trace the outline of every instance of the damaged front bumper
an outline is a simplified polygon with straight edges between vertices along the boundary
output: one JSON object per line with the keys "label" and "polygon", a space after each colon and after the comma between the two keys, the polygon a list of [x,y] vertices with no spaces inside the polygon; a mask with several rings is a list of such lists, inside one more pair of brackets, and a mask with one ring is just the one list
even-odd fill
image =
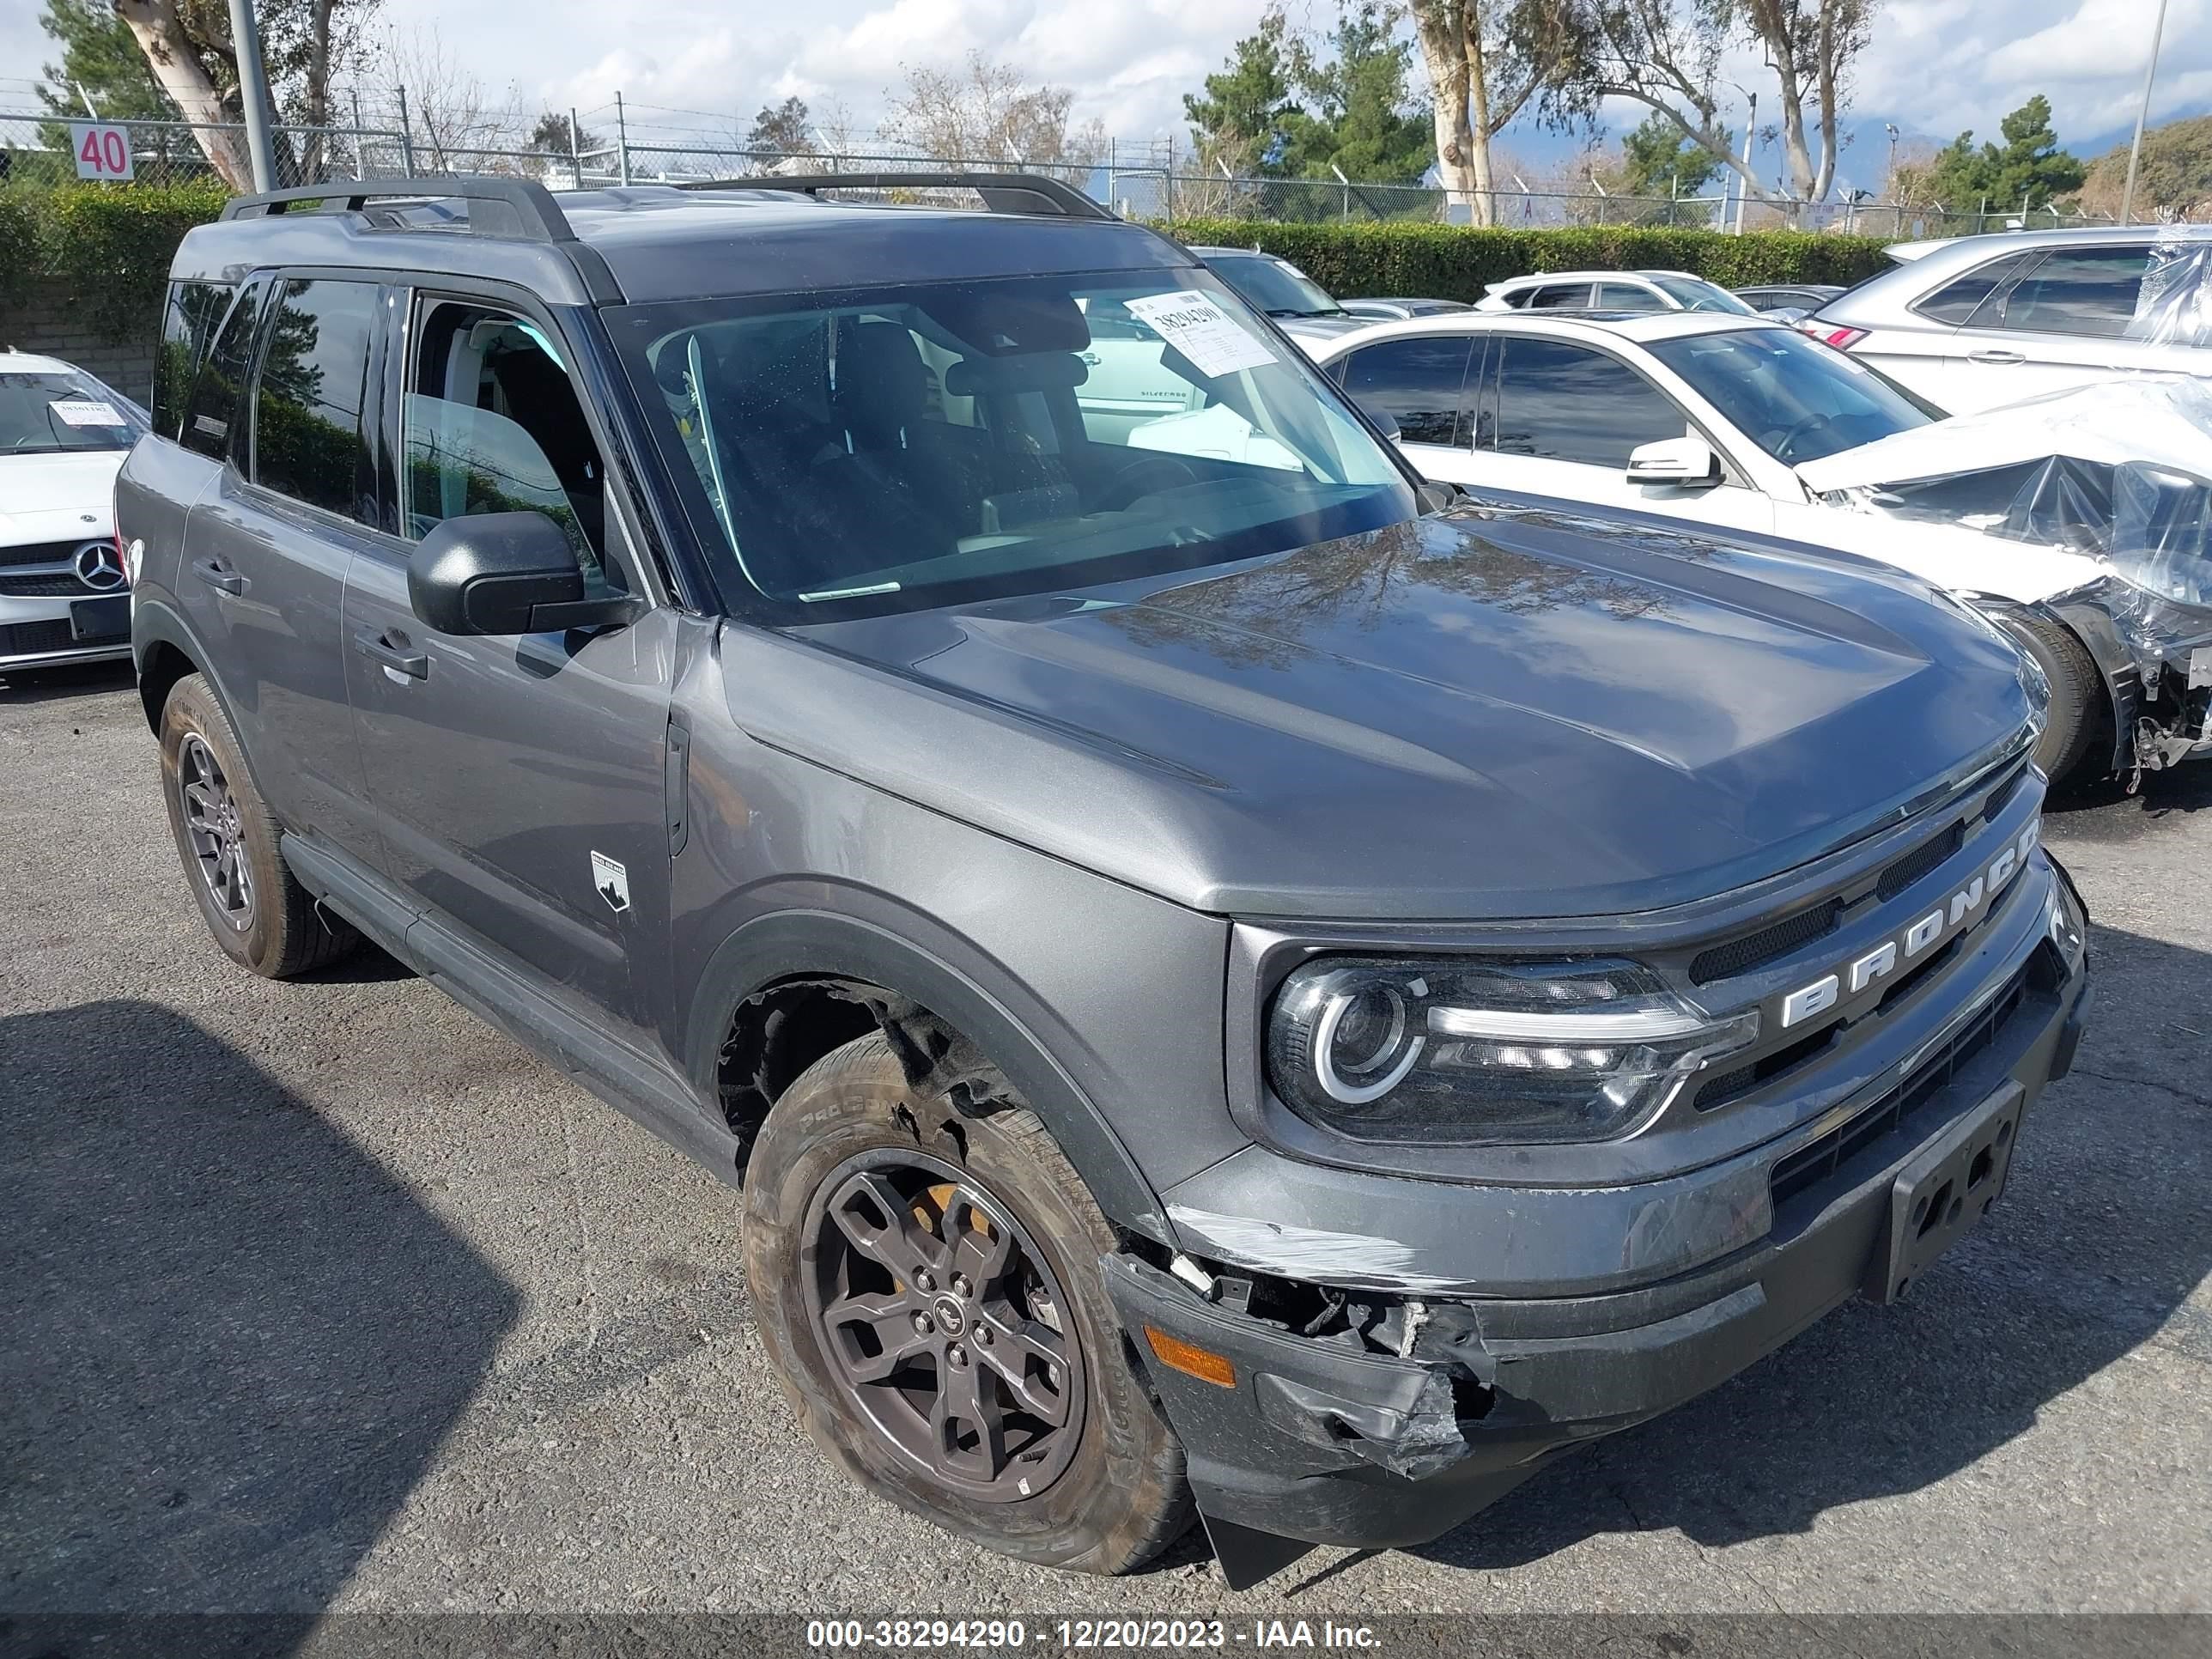
{"label": "damaged front bumper", "polygon": [[[1370,1270],[1355,1285],[1297,1284],[1232,1264],[1177,1257],[1168,1267],[1129,1253],[1107,1258],[1106,1284],[1188,1453],[1190,1480],[1232,1583],[1252,1583],[1314,1543],[1367,1547],[1418,1546],[1451,1529],[1574,1446],[1664,1413],[1726,1380],[1856,1294],[1887,1302],[1905,1291],[1895,1255],[1910,1183],[1976,1150],[1966,1139],[2004,1113],[2007,1143],[1983,1198],[2002,1193],[2014,1123],[2071,1064],[2087,999],[2079,900],[2053,866],[2066,906],[2048,941],[2008,957],[2002,997],[1954,1022],[1868,1098],[1705,1175],[1716,1192],[1757,1191],[1766,1224],[1763,1236],[1718,1259],[1598,1291],[1568,1279],[1551,1296],[1516,1282],[1511,1295],[1486,1295],[1413,1274],[1394,1289]],[[1521,1214],[1558,1218],[1559,1200],[1583,1198],[1597,1232],[1624,1213],[1619,1192],[1477,1193],[1462,1188],[1444,1201],[1491,1206],[1541,1197]],[[1911,1273],[1950,1239],[1924,1230]],[[1394,1182],[1413,1207],[1443,1183]],[[1193,1350],[1226,1364],[1194,1369],[1176,1361]],[[1632,1240],[1613,1238],[1616,1263],[1636,1255]]]}
{"label": "damaged front bumper", "polygon": [[2113,578],[2023,609],[2045,611],[2070,629],[2083,642],[2105,678],[2114,715],[2113,770],[2129,775],[2160,770],[2212,750],[2212,611],[2160,599]]}

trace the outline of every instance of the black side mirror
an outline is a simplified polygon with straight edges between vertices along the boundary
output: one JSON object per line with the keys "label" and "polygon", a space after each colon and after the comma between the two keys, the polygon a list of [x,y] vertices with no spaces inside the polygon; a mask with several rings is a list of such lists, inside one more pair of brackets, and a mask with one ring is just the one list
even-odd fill
{"label": "black side mirror", "polygon": [[515,635],[628,623],[640,613],[640,602],[626,596],[586,599],[581,570],[568,536],[543,512],[522,511],[459,517],[442,520],[424,537],[410,560],[408,579],[410,609],[419,620],[438,632],[453,635]]}
{"label": "black side mirror", "polygon": [[1354,398],[1355,402],[1373,426],[1376,428],[1386,440],[1395,441],[1400,438],[1401,431],[1399,422],[1392,413],[1363,399]]}

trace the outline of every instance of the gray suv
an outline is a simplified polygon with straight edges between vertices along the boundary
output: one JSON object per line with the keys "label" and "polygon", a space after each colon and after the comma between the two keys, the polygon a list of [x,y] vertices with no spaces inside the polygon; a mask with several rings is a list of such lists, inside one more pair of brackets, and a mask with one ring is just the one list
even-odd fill
{"label": "gray suv", "polygon": [[[1095,1572],[1132,1568],[1200,1515],[1237,1584],[1317,1542],[1406,1546],[1449,1529],[1568,1449],[1706,1390],[1851,1297],[1891,1301],[2001,1193],[2027,1110],[2073,1056],[2085,993],[2083,910],[2039,843],[2039,678],[2000,634],[1902,575],[1782,544],[1547,512],[1479,511],[1420,481],[1291,342],[1182,248],[1053,183],[1004,174],[896,183],[975,189],[986,210],[849,199],[866,177],[550,194],[514,179],[331,185],[237,201],[176,255],[154,432],[120,475],[137,668],[187,884],[220,947],[252,972],[295,975],[367,937],[745,1192],[744,1266],[763,1340],[823,1449],[874,1492],[1009,1555]],[[1093,334],[1149,356],[1156,386],[1084,402]]]}

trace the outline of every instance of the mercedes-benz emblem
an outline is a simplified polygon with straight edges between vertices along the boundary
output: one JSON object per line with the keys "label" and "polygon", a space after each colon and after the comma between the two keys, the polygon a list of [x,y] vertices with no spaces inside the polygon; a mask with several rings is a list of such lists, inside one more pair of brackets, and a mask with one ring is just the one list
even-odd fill
{"label": "mercedes-benz emblem", "polygon": [[79,580],[87,587],[100,592],[112,591],[125,585],[125,573],[119,556],[112,541],[90,541],[80,546],[75,554],[73,568]]}

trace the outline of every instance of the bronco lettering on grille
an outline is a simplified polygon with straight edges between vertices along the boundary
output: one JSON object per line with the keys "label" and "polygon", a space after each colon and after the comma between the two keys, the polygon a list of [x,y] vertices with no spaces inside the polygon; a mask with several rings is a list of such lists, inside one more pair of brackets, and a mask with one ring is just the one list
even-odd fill
{"label": "bronco lettering on grille", "polygon": [[1832,1007],[1843,995],[1856,994],[1923,954],[1976,916],[2027,860],[2039,836],[2039,819],[2030,824],[1983,870],[1950,896],[1945,903],[1920,916],[1905,928],[1838,969],[1788,994],[1783,1000],[1780,1024],[1785,1029]]}

